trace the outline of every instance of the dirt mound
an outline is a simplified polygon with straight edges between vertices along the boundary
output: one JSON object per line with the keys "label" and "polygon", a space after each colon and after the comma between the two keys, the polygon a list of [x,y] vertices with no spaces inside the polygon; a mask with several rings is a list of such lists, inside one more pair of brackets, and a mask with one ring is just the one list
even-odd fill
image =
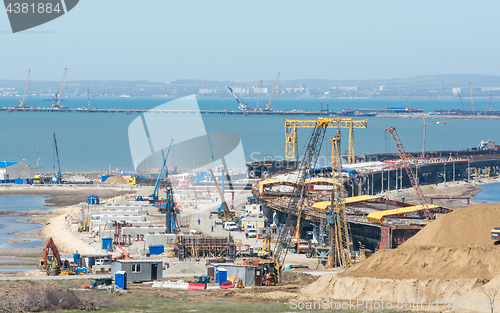
{"label": "dirt mound", "polygon": [[500,225],[500,204],[483,204],[474,207],[458,209],[435,220],[397,249],[379,251],[362,263],[356,265],[340,274],[339,277],[364,277],[406,279],[431,279],[478,278],[491,279],[500,274],[500,246],[495,246],[490,237],[490,229]]}
{"label": "dirt mound", "polygon": [[105,182],[107,184],[128,184],[129,182],[129,181],[120,175],[116,175],[118,176],[112,176],[108,178]]}
{"label": "dirt mound", "polygon": [[293,271],[283,271],[281,275],[281,280],[280,285],[303,285],[312,283],[312,282],[316,281],[317,277],[310,274],[301,272]]}
{"label": "dirt mound", "polygon": [[421,280],[417,279],[405,279],[399,280],[391,279],[361,278],[345,277],[341,278],[334,274],[321,276],[316,282],[302,288],[298,299],[305,299],[308,301],[325,299],[364,299],[374,301],[407,302],[419,302],[428,303],[429,299],[432,301],[446,299],[469,299],[464,297],[468,292],[477,286],[483,284],[483,280],[473,279],[456,279],[452,280],[434,279]]}
{"label": "dirt mound", "polygon": [[204,274],[205,270],[198,265],[199,264],[187,262],[181,262],[183,263],[178,263],[168,268],[165,272],[168,274]]}

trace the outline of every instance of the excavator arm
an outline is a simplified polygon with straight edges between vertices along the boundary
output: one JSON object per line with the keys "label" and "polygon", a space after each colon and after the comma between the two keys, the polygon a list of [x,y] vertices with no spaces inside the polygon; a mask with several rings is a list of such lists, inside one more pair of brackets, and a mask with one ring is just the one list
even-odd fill
{"label": "excavator arm", "polygon": [[62,264],[58,250],[52,238],[48,238],[47,242],[46,243],[43,248],[43,269],[47,271],[47,262],[49,250],[51,250],[57,263],[55,267],[61,268]]}

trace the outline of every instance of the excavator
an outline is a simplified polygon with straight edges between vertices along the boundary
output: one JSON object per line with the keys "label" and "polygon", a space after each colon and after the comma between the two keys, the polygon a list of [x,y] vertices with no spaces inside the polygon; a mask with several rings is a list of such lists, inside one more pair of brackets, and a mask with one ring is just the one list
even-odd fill
{"label": "excavator", "polygon": [[[39,261],[39,266],[42,271],[46,271],[47,276],[66,275],[76,275],[76,264],[67,261],[62,262],[57,248],[52,238],[49,238],[43,248],[43,259]],[[52,251],[52,255],[49,255],[49,251]]]}

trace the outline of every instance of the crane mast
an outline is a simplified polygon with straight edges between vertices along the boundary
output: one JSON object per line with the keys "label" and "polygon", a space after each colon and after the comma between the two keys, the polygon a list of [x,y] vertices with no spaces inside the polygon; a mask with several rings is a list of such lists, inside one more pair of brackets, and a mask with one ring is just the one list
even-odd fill
{"label": "crane mast", "polygon": [[27,91],[28,83],[29,82],[30,68],[27,73],[27,79],[26,77],[25,87],[24,89],[22,101],[21,101],[19,106],[22,108],[24,108],[26,95]]}
{"label": "crane mast", "polygon": [[411,166],[411,162],[413,157],[405,152],[403,146],[402,142],[400,140],[395,127],[391,127],[389,128],[385,128],[385,131],[389,132],[391,135],[398,151],[400,157],[403,163],[403,166],[405,169],[416,193],[420,204],[422,206],[422,210],[425,216],[428,221],[433,220],[430,213],[422,191],[416,179],[416,177]]}
{"label": "crane mast", "polygon": [[[302,208],[304,204],[305,183],[307,171],[311,165],[314,165],[317,161],[329,121],[328,119],[319,119],[311,135],[307,145],[305,154],[298,171],[296,179],[296,188],[291,197],[285,214],[296,214],[299,219],[301,214]],[[286,232],[284,228],[282,228],[279,233],[278,241],[273,252],[273,260],[278,273],[278,282],[280,279],[280,272],[285,260],[288,248],[292,238]],[[285,224],[289,226],[291,225],[291,221],[288,217]],[[300,229],[295,230],[300,232]]]}
{"label": "crane mast", "polygon": [[150,196],[155,201],[159,200],[158,199],[158,191],[161,179],[162,176],[166,166],[166,164],[173,140],[173,138],[170,143],[166,154],[160,171],[156,182],[155,185],[153,192]]}
{"label": "crane mast", "polygon": [[336,263],[346,268],[351,266],[351,259],[350,254],[351,244],[349,239],[347,218],[345,204],[345,193],[342,176],[342,166],[340,148],[340,140],[341,138],[340,131],[338,128],[336,135],[330,139],[332,144],[332,166],[333,188],[331,196],[331,201],[330,208],[327,214],[330,226],[330,242],[331,248],[329,265],[333,265],[332,262],[335,258]]}
{"label": "crane mast", "polygon": [[470,96],[471,102],[472,112],[475,113],[473,98],[471,83],[472,82],[469,82]]}
{"label": "crane mast", "polygon": [[53,183],[59,184],[62,180],[62,175],[61,171],[59,158],[56,137],[55,132],[53,135],[54,139],[55,149],[57,161],[58,167],[58,174],[54,181],[54,179],[53,178]]}
{"label": "crane mast", "polygon": [[260,80],[259,87],[257,102],[257,104],[255,110],[256,111],[258,111],[259,107],[260,95],[261,94],[262,80]]}
{"label": "crane mast", "polygon": [[278,71],[273,87],[272,91],[268,105],[266,105],[266,110],[271,110],[271,106],[272,102],[276,87],[279,77],[280,73],[280,72],[281,71]]}
{"label": "crane mast", "polygon": [[60,91],[58,97],[57,104],[54,106],[59,107],[60,105],[62,94],[63,89],[66,76],[66,73],[67,69],[66,67],[63,74],[62,83],[61,81]]}

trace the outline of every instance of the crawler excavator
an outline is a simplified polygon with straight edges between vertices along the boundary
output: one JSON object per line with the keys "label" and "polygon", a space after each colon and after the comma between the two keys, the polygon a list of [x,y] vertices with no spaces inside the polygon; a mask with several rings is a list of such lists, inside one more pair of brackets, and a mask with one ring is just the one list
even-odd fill
{"label": "crawler excavator", "polygon": [[[76,264],[67,261],[62,262],[57,248],[52,238],[49,238],[43,248],[43,259],[39,261],[39,266],[42,271],[45,271],[48,276],[65,275],[76,275]],[[49,255],[49,251],[52,251],[52,255]]]}

